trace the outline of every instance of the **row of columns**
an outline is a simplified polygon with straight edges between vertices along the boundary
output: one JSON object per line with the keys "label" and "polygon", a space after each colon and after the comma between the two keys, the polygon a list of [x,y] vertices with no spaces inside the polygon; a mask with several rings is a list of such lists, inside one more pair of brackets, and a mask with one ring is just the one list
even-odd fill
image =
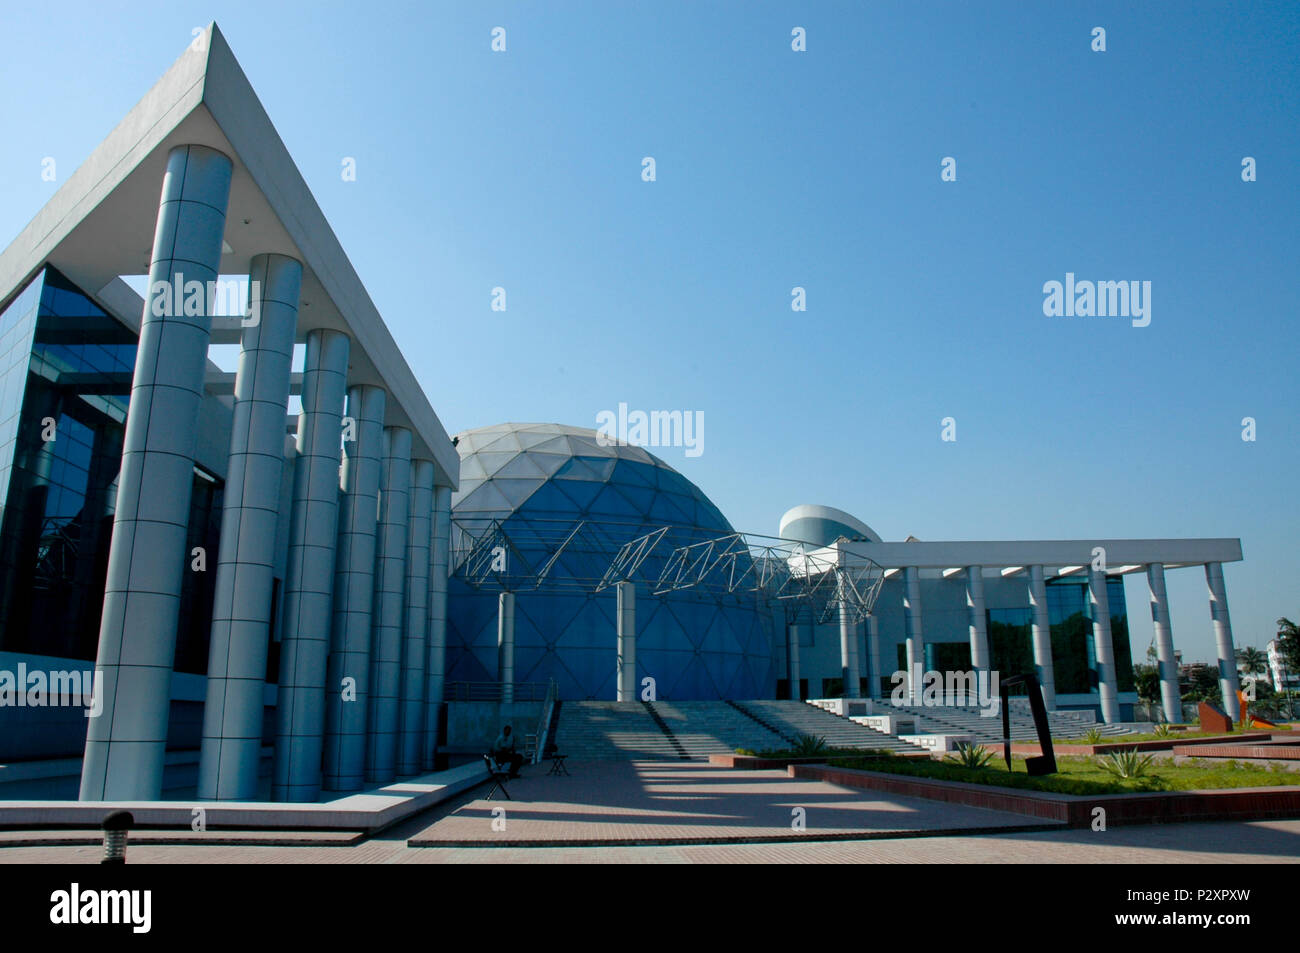
{"label": "row of columns", "polygon": [[[615,584],[616,608],[616,654],[615,687],[617,701],[638,701],[638,685],[636,677],[636,611],[635,582],[624,580]],[[498,681],[501,701],[508,703],[514,701],[515,592],[503,591],[498,594],[498,629],[497,652]]]}
{"label": "row of columns", "polygon": [[[384,426],[386,394],[379,386],[346,385],[350,342],[346,334],[320,328],[307,334],[301,413],[298,417],[283,614],[272,789],[275,800],[315,801],[322,788],[347,791],[433,767],[443,689],[450,488],[436,487],[433,461],[413,459],[410,430]],[[202,400],[212,316],[166,307],[197,281],[205,290],[218,275],[232,168],[230,158],[208,147],[189,145],[171,150],[165,174],[124,442],[97,661],[103,675],[104,715],[89,722],[80,798],[154,800],[161,794],[176,627],[186,552],[198,412]],[[218,559],[198,784],[200,799],[252,799],[257,793],[284,451],[284,429],[302,274],[302,264],[284,255],[255,255],[250,266],[250,315],[242,334]]]}
{"label": "row of columns", "polygon": [[[1093,638],[1098,676],[1098,701],[1105,724],[1120,721],[1116,667],[1111,629],[1106,572],[1089,567],[1088,590],[1093,619]],[[1181,721],[1182,704],[1170,625],[1163,564],[1148,564],[1147,573],[1165,720]],[[1205,565],[1225,712],[1235,720],[1241,718],[1234,648],[1221,564],[1214,561]],[[1057,710],[1050,625],[1043,565],[1028,566],[1028,594],[1031,611],[1031,641],[1036,672],[1048,710]],[[924,671],[925,646],[918,567],[903,567],[903,591],[907,696],[910,704],[919,704],[922,686],[914,680],[917,664]],[[991,662],[987,630],[982,565],[965,567],[965,587],[972,669],[988,672]],[[845,697],[860,697],[856,628],[843,604],[839,615],[841,664]],[[880,666],[878,621],[874,613],[866,618],[871,698],[880,698]],[[787,624],[787,673],[793,694],[799,694],[800,672],[799,647],[802,625]]]}
{"label": "row of columns", "polygon": [[190,508],[198,416],[212,322],[204,307],[193,315],[169,305],[187,282],[217,280],[233,166],[228,156],[207,147],[188,145],[172,149],[167,159],[149,272],[149,295],[143,312],[123,447],[96,664],[102,683],[102,714],[89,720],[80,791],[81,800],[156,799],[160,794],[168,721],[170,692]]}

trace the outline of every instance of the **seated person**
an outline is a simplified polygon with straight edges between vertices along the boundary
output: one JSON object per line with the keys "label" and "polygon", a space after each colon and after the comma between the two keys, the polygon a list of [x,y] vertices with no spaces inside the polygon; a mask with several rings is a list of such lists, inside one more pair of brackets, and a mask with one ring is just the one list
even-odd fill
{"label": "seated person", "polygon": [[516,751],[516,738],[512,734],[512,728],[507,723],[493,744],[492,755],[495,761],[502,767],[509,764],[509,778],[516,778],[520,776],[519,771],[525,759]]}

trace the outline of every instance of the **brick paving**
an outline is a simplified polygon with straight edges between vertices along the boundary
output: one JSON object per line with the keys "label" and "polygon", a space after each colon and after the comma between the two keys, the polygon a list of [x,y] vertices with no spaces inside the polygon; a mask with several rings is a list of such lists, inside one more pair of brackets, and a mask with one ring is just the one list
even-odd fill
{"label": "brick paving", "polygon": [[[866,839],[820,841],[791,835],[778,842],[731,844],[678,844],[659,846],[548,847],[544,846],[410,847],[407,841],[451,819],[490,818],[491,806],[506,806],[508,833],[516,818],[510,807],[534,807],[528,791],[553,793],[560,782],[573,781],[566,803],[572,812],[585,809],[574,796],[593,795],[597,806],[613,807],[603,771],[574,765],[574,778],[547,779],[539,775],[545,768],[526,768],[532,775],[510,786],[516,801],[482,801],[487,788],[479,788],[352,846],[257,846],[236,843],[132,844],[127,857],[132,864],[248,863],[256,864],[425,863],[742,863],[1109,864],[1300,863],[1300,819],[1113,827],[1108,831],[1057,829],[956,835],[931,829],[927,837],[891,837],[884,831],[905,817],[914,829],[927,816],[952,818],[951,807],[937,802],[871,795],[814,782],[793,782],[779,772],[710,772],[697,763],[686,763],[697,770],[680,775],[670,770],[682,764],[658,762],[651,766],[645,798],[662,796],[669,813],[686,813],[700,821],[695,831],[718,824],[754,823],[762,830],[775,822],[762,811],[806,806],[809,828],[873,814],[880,826]],[[99,846],[4,846],[0,841],[0,864],[99,863]],[[666,824],[663,814],[626,823],[662,830]],[[964,807],[963,812],[1003,818],[996,812]],[[754,794],[753,784],[770,784],[766,794]],[[11,842],[23,840],[19,831],[5,836]],[[542,823],[557,823],[553,815]]]}
{"label": "brick paving", "polygon": [[722,843],[766,840],[890,836],[1043,826],[1043,822],[1017,814],[915,798],[882,795],[820,781],[790,778],[784,770],[738,771],[695,761],[583,761],[570,764],[571,777],[551,777],[538,771],[508,785],[510,799],[474,800],[445,815],[409,840],[412,846],[640,845],[670,843]]}
{"label": "brick paving", "polygon": [[[504,848],[409,848],[403,839],[374,838],[356,847],[132,846],[127,857],[132,864],[181,864],[204,863],[276,864],[405,863],[426,864],[617,863],[774,863],[789,864],[838,863],[1009,864],[1229,864],[1300,863],[1300,820],[1128,827],[1102,832],[1075,830],[971,836],[817,842],[811,841],[755,844],[628,847]],[[102,851],[89,847],[0,848],[0,864],[97,864]]]}

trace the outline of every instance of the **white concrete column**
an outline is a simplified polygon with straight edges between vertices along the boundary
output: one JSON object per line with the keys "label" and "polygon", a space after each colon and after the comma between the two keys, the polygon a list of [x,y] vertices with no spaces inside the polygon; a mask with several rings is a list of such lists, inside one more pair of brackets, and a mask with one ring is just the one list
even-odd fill
{"label": "white concrete column", "polygon": [[1155,563],[1147,565],[1147,576],[1150,595],[1150,602],[1159,671],[1163,709],[1167,721],[1177,723],[1182,722],[1182,707],[1177,664],[1174,652],[1163,564]]}
{"label": "white concrete column", "polygon": [[343,461],[341,472],[342,494],[339,513],[331,647],[327,672],[323,786],[335,791],[359,791],[364,781],[377,523],[386,392],[377,386],[359,385],[349,388],[344,430]]}
{"label": "white concrete column", "polygon": [[514,649],[515,593],[502,591],[499,595],[498,612],[498,674],[502,702],[514,702]]}
{"label": "white concrete column", "polygon": [[841,573],[837,579],[840,599],[839,611],[839,621],[841,652],[843,696],[847,698],[861,698],[860,672],[857,647],[857,625],[853,622],[850,608],[847,604],[847,585]]}
{"label": "white concrete column", "polygon": [[919,665],[923,674],[925,666],[923,626],[919,579],[919,570],[915,567],[904,567],[904,602],[906,645],[906,680],[908,704],[913,705],[920,704],[923,684],[916,681],[915,674]]}
{"label": "white concrete column", "polygon": [[235,383],[233,417],[215,588],[197,794],[200,800],[251,800],[257,796],[264,715],[263,697],[270,631],[276,534],[281,498],[286,415],[302,273],[301,262],[273,253],[252,258],[249,276],[249,303]]}
{"label": "white concrete column", "polygon": [[1029,599],[1032,610],[1031,627],[1032,646],[1037,677],[1041,687],[1045,707],[1049,712],[1057,709],[1054,679],[1054,668],[1049,611],[1046,594],[1044,570],[1041,565],[1029,566]]}
{"label": "white concrete column", "polygon": [[972,668],[977,672],[989,672],[991,663],[988,640],[982,570],[982,566],[967,566],[966,571],[966,599],[969,617],[968,623]]}
{"label": "white concrete column", "polygon": [[802,625],[798,623],[792,623],[787,626],[787,675],[790,686],[790,696],[792,700],[803,700],[800,688],[801,677],[800,662],[800,645]]}
{"label": "white concrete column", "polygon": [[276,717],[277,729],[272,778],[273,801],[314,802],[320,794],[327,658],[329,653],[338,523],[341,420],[344,408],[350,340],[343,332],[319,329],[307,333],[291,511],[290,536],[284,591],[284,607]]}
{"label": "white concrete column", "polygon": [[1205,572],[1210,598],[1210,605],[1217,652],[1221,692],[1224,704],[1224,711],[1235,721],[1239,721],[1242,715],[1237,693],[1239,689],[1235,652],[1221,563],[1212,562],[1205,565]]}
{"label": "white concrete column", "polygon": [[433,502],[434,463],[428,460],[414,460],[411,467],[411,509],[406,564],[405,638],[401,676],[401,698],[397,773],[404,776],[418,773],[422,765],[423,736],[425,727],[425,706],[428,617],[429,613],[428,600]]}
{"label": "white concrete column", "polygon": [[880,652],[879,625],[878,617],[873,613],[868,616],[866,621],[867,629],[868,681],[869,690],[868,697],[873,700],[882,700],[882,676]]}
{"label": "white concrete column", "polygon": [[616,697],[618,701],[638,701],[638,688],[636,668],[636,591],[634,582],[625,580],[616,584],[617,655],[616,660]]}
{"label": "white concrete column", "polygon": [[1099,702],[1104,722],[1109,725],[1118,722],[1120,717],[1117,695],[1117,679],[1112,640],[1106,573],[1090,567],[1088,571],[1088,587],[1094,615],[1093,624],[1095,656],[1098,668],[1099,686]]}
{"label": "white concrete column", "polygon": [[367,761],[366,780],[370,783],[385,783],[395,778],[398,749],[398,730],[405,623],[406,561],[410,515],[411,453],[412,437],[410,429],[393,426],[383,430],[384,453],[376,546],[376,559],[368,704]]}
{"label": "white concrete column", "polygon": [[169,152],[162,187],[121,460],[96,663],[102,682],[103,711],[89,720],[79,795],[82,800],[157,800],[161,795],[182,576],[191,567],[187,544],[199,407],[202,401],[211,323],[206,290],[219,273],[232,167],[230,158],[206,146],[180,145]]}
{"label": "white concrete column", "polygon": [[429,586],[428,651],[426,663],[425,726],[422,758],[425,771],[435,768],[440,711],[444,696],[446,631],[447,621],[446,611],[451,527],[450,512],[451,489],[445,486],[435,486],[433,493],[433,504]]}

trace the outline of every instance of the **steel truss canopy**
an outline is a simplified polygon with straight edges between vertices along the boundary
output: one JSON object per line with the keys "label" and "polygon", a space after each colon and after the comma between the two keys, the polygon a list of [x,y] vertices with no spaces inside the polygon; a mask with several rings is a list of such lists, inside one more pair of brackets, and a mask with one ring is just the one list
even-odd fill
{"label": "steel truss canopy", "polygon": [[855,623],[868,617],[883,583],[883,569],[868,559],[846,564],[837,549],[741,532],[724,533],[674,525],[657,526],[589,520],[528,520],[453,515],[452,522],[452,576],[476,589],[515,592],[534,590],[594,594],[629,580],[656,597],[687,591],[722,602],[751,598],[760,603],[784,605],[788,618],[830,622],[844,608]]}

